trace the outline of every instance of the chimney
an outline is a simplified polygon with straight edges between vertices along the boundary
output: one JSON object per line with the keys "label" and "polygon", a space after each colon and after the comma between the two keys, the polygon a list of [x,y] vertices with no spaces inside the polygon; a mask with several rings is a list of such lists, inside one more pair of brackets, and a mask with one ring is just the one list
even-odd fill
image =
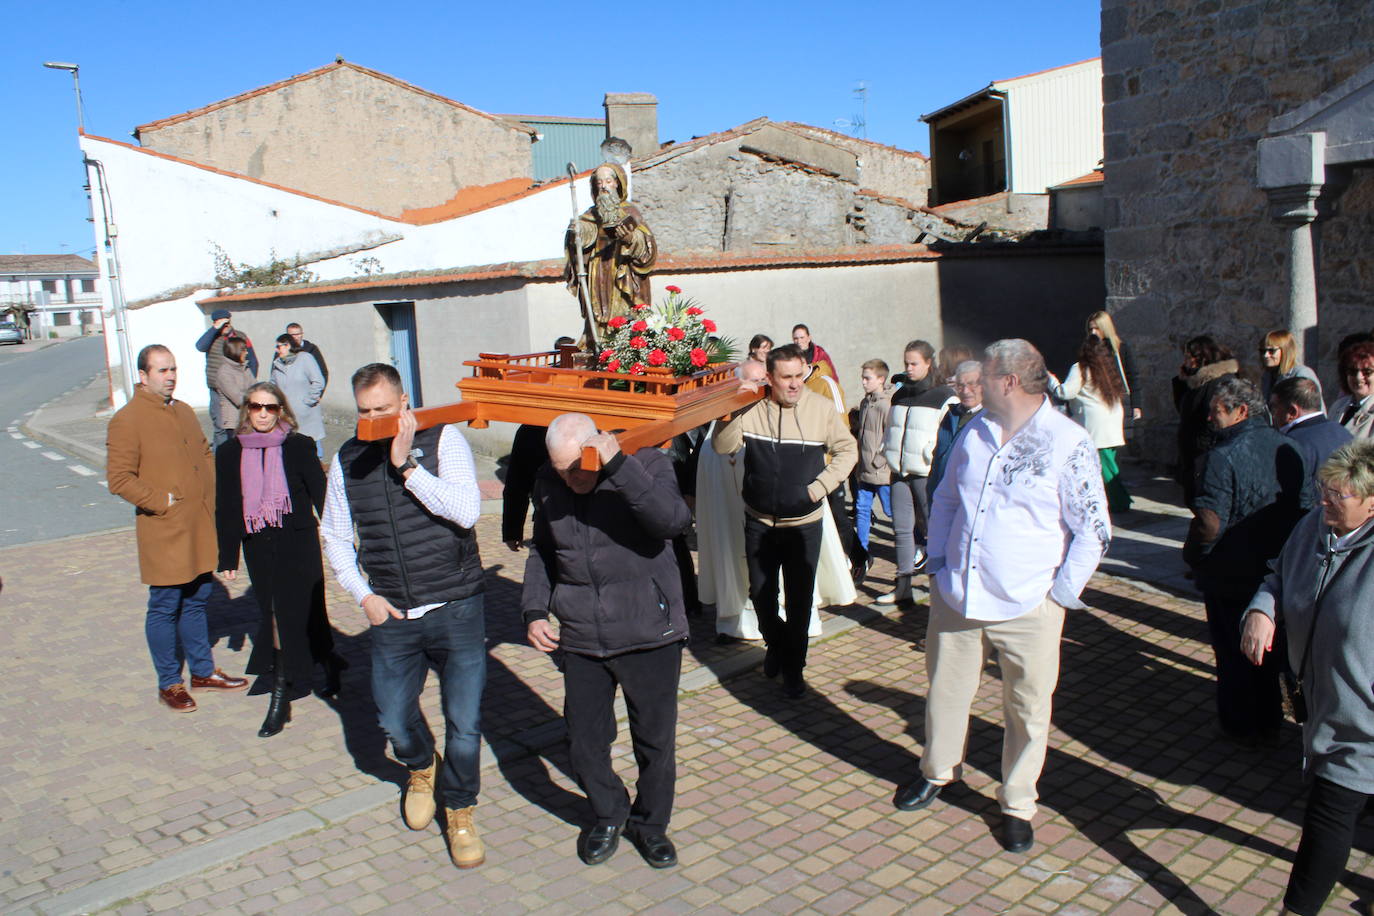
{"label": "chimney", "polygon": [[607,93],[604,98],[607,137],[617,137],[624,140],[631,146],[633,158],[642,158],[656,153],[659,149],[657,122],[657,98],[651,93]]}

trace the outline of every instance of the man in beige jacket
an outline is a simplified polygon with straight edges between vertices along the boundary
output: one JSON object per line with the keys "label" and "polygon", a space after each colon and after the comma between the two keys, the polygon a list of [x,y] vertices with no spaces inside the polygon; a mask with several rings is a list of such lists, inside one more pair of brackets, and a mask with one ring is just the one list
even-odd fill
{"label": "man in beige jacket", "polygon": [[[831,401],[805,388],[808,366],[798,347],[786,344],[768,352],[769,396],[735,413],[716,433],[712,443],[718,454],[734,454],[747,442],[742,493],[745,506],[745,541],[750,596],[768,649],[763,671],[768,678],[783,673],[785,695],[795,700],[806,692],[803,676],[808,645],[807,633],[822,535],[823,500],[844,482],[857,461],[857,444]],[[785,622],[779,618],[778,587],[781,575],[788,614]],[[742,381],[741,388],[757,390],[759,383]]]}
{"label": "man in beige jacket", "polygon": [[112,417],[107,434],[107,476],[109,491],[135,505],[141,579],[150,587],[145,632],[158,680],[159,699],[173,711],[191,712],[197,709],[182,680],[183,657],[190,669],[192,689],[242,690],[248,680],[227,676],[213,665],[205,613],[218,554],[214,518],[214,467],[211,451],[192,409],[173,397],[177,376],[176,359],[167,347],[155,344],[141,349],[137,362],[140,383],[131,400]]}

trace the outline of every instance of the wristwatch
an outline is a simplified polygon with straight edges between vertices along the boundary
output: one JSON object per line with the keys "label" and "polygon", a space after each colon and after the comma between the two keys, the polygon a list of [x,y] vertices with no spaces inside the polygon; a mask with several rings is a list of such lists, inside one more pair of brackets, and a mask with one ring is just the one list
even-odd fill
{"label": "wristwatch", "polygon": [[413,454],[407,456],[406,460],[397,469],[398,473],[404,474],[405,471],[418,468],[419,465]]}

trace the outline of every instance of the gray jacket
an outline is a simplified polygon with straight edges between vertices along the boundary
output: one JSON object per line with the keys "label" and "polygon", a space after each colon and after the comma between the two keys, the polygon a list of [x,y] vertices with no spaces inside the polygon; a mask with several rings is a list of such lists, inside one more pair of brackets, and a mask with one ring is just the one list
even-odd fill
{"label": "gray jacket", "polygon": [[1307,772],[1358,792],[1374,795],[1374,613],[1374,524],[1366,528],[1349,544],[1338,548],[1319,507],[1302,518],[1271,567],[1272,571],[1250,602],[1250,607],[1285,624],[1290,667],[1300,672],[1310,633],[1312,646],[1303,681],[1309,715],[1303,729]]}
{"label": "gray jacket", "polygon": [[273,359],[271,374],[271,381],[281,388],[301,427],[297,431],[318,441],[325,437],[323,418],[320,402],[326,383],[317,362],[309,353],[300,351],[288,362],[279,357]]}

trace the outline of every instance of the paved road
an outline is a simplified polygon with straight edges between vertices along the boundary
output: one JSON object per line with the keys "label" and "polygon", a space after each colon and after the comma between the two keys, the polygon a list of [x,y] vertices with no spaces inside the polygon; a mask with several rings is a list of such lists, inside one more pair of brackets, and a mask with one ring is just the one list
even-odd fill
{"label": "paved road", "polygon": [[107,492],[102,468],[30,439],[20,429],[25,419],[37,408],[71,389],[85,385],[103,370],[103,338],[90,336],[29,353],[0,347],[0,466],[6,470],[0,489],[0,547],[20,545],[34,541],[99,531],[132,524],[132,508]]}

